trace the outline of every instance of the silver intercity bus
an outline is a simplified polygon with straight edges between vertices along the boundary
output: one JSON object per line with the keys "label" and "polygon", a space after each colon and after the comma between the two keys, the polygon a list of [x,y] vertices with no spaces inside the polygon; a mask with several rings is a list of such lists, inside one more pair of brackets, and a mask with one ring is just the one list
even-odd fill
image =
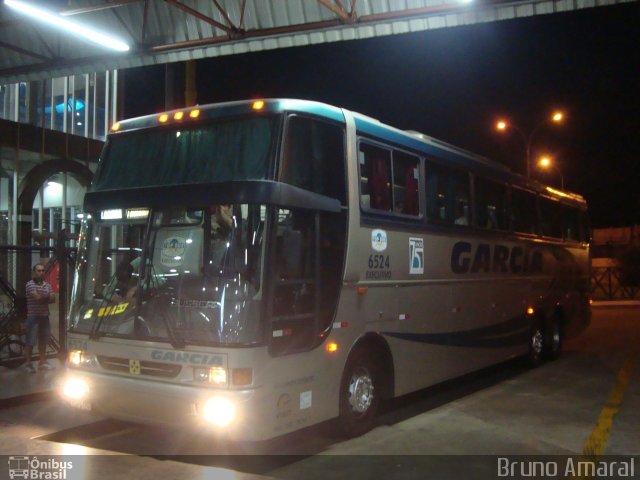
{"label": "silver intercity bus", "polygon": [[549,188],[516,174],[498,164],[416,132],[398,130],[369,117],[316,102],[280,99],[199,106],[120,122],[112,127],[85,204],[85,213],[68,321],[68,374],[59,390],[70,404],[118,419],[204,428],[244,440],[262,440],[337,417],[346,434],[355,436],[370,429],[381,399],[402,395],[520,355],[535,364],[558,355],[565,337],[579,333],[589,322],[589,240],[585,200],[581,196]]}

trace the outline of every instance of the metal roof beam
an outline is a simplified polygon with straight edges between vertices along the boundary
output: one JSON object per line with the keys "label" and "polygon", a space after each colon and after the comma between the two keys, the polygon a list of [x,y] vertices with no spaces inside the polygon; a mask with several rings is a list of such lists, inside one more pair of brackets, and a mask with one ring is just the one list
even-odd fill
{"label": "metal roof beam", "polygon": [[113,13],[124,29],[126,31],[133,42],[136,42],[137,37],[136,36],[123,19],[121,15],[115,10],[114,9]]}
{"label": "metal roof beam", "polygon": [[217,0],[212,0],[212,1],[218,10],[225,19],[230,28],[235,29],[237,28],[230,19],[227,13],[219,4]]}
{"label": "metal roof beam", "polygon": [[[276,35],[303,31],[327,28],[341,26],[343,22],[337,20],[332,20],[285,26],[262,29],[250,30],[243,33],[243,38],[261,37],[271,35]],[[151,47],[149,51],[154,53],[171,50],[197,47],[215,44],[230,41],[229,36],[225,35],[223,36],[211,37],[202,39],[155,46]]]}
{"label": "metal roof beam", "polygon": [[120,7],[134,3],[138,3],[145,0],[113,0],[115,1],[108,2],[98,5],[83,7],[75,9],[67,10],[58,13],[63,16],[68,16],[87,13]]}
{"label": "metal roof beam", "polygon": [[0,47],[20,53],[40,60],[47,61],[52,60],[47,57],[37,53],[7,43],[0,40]]}
{"label": "metal roof beam", "polygon": [[143,17],[142,25],[141,38],[141,43],[145,44],[144,43],[146,35],[147,28],[148,22],[148,16],[149,0],[145,0],[144,6]]}
{"label": "metal roof beam", "polygon": [[339,0],[336,0],[333,4],[328,0],[318,0],[319,3],[339,17],[345,22],[349,22],[352,20],[351,16],[347,13],[342,5]]}
{"label": "metal roof beam", "polygon": [[229,34],[234,33],[233,29],[195,10],[181,3],[176,0],[163,0],[167,3],[179,9],[188,14],[193,16],[222,30]]}

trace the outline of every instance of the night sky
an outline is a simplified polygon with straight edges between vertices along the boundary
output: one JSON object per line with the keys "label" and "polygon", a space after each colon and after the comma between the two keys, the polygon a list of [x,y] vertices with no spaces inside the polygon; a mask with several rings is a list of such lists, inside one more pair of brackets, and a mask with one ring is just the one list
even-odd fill
{"label": "night sky", "polygon": [[[513,170],[525,173],[525,151],[522,139],[514,133],[500,135],[493,126],[500,115],[508,118],[528,133],[556,108],[564,109],[568,120],[561,126],[542,127],[533,141],[534,154],[551,153],[564,175],[565,187],[587,197],[593,227],[640,224],[640,38],[640,2],[593,8],[580,11],[371,39],[286,49],[204,60],[197,63],[198,104],[250,98],[284,97],[317,100],[366,114],[398,128],[417,130],[508,165]],[[164,66],[153,66],[126,71],[125,116],[129,117],[158,112],[164,108]],[[560,186],[559,174],[534,171],[532,176],[555,186]]]}

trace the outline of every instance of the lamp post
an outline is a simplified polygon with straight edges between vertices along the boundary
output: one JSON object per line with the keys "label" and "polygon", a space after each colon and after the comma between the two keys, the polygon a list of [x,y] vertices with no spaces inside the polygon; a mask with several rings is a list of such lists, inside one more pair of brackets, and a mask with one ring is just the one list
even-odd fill
{"label": "lamp post", "polygon": [[555,165],[552,158],[546,155],[539,158],[538,165],[541,169],[546,170],[553,168],[557,171],[560,177],[561,181],[561,189],[564,190],[564,178],[560,168]]}
{"label": "lamp post", "polygon": [[496,123],[496,129],[499,131],[504,132],[508,130],[514,130],[520,135],[524,143],[526,155],[526,174],[527,178],[530,178],[531,151],[534,137],[543,126],[550,122],[557,123],[561,123],[564,118],[564,114],[559,111],[555,111],[551,116],[546,118],[541,122],[528,134],[527,134],[518,126],[505,120],[501,120]]}

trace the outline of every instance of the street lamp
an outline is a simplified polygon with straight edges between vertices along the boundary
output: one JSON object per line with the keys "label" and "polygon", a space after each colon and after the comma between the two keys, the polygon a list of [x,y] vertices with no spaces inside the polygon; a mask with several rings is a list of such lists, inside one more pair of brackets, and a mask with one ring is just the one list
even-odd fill
{"label": "street lamp", "polygon": [[514,130],[520,135],[524,143],[526,154],[526,174],[527,178],[530,178],[531,151],[534,137],[538,132],[542,126],[546,125],[550,121],[554,123],[561,123],[564,118],[564,114],[559,111],[555,111],[551,116],[546,118],[535,127],[528,135],[518,126],[505,120],[501,120],[496,123],[496,129],[501,132],[504,132],[508,130]]}
{"label": "street lamp", "polygon": [[561,182],[561,189],[564,190],[564,178],[562,173],[560,169],[554,164],[553,159],[549,156],[544,155],[540,158],[538,162],[539,167],[544,170],[549,170],[553,168],[557,171],[560,176]]}

